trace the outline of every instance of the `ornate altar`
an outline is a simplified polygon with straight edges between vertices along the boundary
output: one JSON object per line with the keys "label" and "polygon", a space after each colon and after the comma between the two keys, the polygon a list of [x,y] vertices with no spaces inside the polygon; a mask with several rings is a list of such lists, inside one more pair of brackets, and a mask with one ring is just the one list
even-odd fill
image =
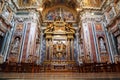
{"label": "ornate altar", "polygon": [[46,40],[46,52],[44,64],[46,65],[50,65],[48,66],[51,67],[51,70],[67,70],[69,65],[71,65],[75,64],[74,55],[74,39],[75,29],[73,28],[71,23],[67,23],[63,20],[59,19],[57,20],[56,20],[52,23],[48,23],[47,27],[44,32]]}

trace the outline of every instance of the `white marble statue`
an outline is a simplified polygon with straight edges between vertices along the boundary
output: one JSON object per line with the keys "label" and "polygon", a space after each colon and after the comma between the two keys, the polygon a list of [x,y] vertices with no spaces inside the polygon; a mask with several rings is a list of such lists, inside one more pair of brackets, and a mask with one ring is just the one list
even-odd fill
{"label": "white marble statue", "polygon": [[13,45],[12,51],[13,51],[17,52],[19,49],[20,39],[18,38],[16,38]]}
{"label": "white marble statue", "polygon": [[8,18],[10,13],[9,12],[7,9],[4,13],[4,15],[7,19]]}
{"label": "white marble statue", "polygon": [[100,38],[99,42],[100,40],[100,50],[101,52],[106,51],[106,50],[103,38]]}

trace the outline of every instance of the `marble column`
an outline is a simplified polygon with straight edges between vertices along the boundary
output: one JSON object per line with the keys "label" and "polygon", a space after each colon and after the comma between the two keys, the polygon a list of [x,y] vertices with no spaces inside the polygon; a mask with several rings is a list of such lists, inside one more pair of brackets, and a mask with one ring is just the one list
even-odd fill
{"label": "marble column", "polygon": [[74,59],[74,47],[73,44],[74,46],[73,40],[72,38],[71,41],[71,57],[73,61]]}
{"label": "marble column", "polygon": [[3,53],[4,57],[4,61],[6,61],[6,60],[10,46],[11,39],[13,31],[13,27],[11,30],[7,32],[6,37],[7,41],[5,41],[6,43],[4,48],[5,48],[3,52],[4,54]]}
{"label": "marble column", "polygon": [[67,59],[70,60],[70,40],[68,38],[67,43]]}
{"label": "marble column", "polygon": [[53,56],[53,41],[51,39],[51,49],[50,60],[52,60]]}
{"label": "marble column", "polygon": [[49,54],[48,52],[49,56],[49,60],[51,60],[52,50],[52,40],[50,38],[49,43]]}
{"label": "marble column", "polygon": [[43,62],[42,61],[42,50],[44,45],[43,44],[43,31],[41,29],[41,33],[39,34],[41,34],[40,39],[40,54],[39,52],[40,57],[39,55],[40,59],[38,60],[40,60],[39,63]]}
{"label": "marble column", "polygon": [[48,60],[48,53],[49,51],[48,48],[49,50],[48,46],[49,48],[48,43],[49,45],[48,40],[47,38],[46,43],[46,51],[45,60]]}
{"label": "marble column", "polygon": [[111,60],[110,58],[111,62],[114,62],[114,58],[112,49],[111,48],[110,40],[111,40],[109,36],[109,32],[108,34],[107,30],[104,25],[103,25],[105,33],[107,40],[108,45],[107,43],[108,47],[108,52],[110,56]]}

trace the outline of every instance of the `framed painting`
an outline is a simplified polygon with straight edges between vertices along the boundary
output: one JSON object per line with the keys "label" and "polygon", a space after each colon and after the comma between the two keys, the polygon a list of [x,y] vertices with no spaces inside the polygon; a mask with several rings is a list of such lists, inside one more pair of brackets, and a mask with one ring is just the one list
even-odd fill
{"label": "framed painting", "polygon": [[102,25],[100,23],[96,23],[96,25],[95,23],[96,31],[102,31],[103,29],[102,30]]}

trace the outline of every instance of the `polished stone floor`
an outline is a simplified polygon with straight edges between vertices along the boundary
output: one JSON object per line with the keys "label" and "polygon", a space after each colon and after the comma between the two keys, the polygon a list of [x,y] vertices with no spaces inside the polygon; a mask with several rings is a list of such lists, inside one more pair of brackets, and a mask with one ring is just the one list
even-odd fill
{"label": "polished stone floor", "polygon": [[62,72],[63,73],[59,72],[54,73],[56,72],[52,73],[54,72],[50,73],[51,72],[47,73],[0,73],[0,80],[120,80],[120,73],[74,73]]}

